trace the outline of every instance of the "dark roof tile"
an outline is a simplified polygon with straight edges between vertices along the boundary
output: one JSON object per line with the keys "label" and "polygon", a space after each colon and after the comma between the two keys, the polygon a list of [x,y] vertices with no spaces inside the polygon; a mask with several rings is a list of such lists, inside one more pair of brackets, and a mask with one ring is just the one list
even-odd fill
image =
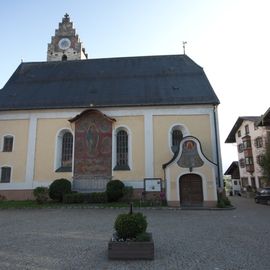
{"label": "dark roof tile", "polygon": [[76,107],[87,108],[92,104],[97,107],[140,106],[165,105],[208,104],[219,104],[219,101],[212,88],[202,68],[185,55],[168,55],[164,56],[130,57],[120,58],[91,59],[87,60],[46,62],[21,63],[9,80],[0,92],[0,110],[38,109],[61,108],[72,108]]}

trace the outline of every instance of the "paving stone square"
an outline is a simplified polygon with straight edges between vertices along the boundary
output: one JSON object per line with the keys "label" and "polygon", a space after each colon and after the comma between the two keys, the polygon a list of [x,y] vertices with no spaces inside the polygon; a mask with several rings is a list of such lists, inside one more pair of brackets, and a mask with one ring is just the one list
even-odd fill
{"label": "paving stone square", "polygon": [[40,270],[55,269],[115,269],[119,270],[123,269],[170,269],[195,270],[200,269],[211,270],[251,270],[270,269],[269,251],[270,247],[270,206],[255,204],[253,200],[240,197],[232,197],[232,202],[236,206],[235,210],[216,211],[212,210],[176,210],[140,209],[147,216],[148,224],[148,230],[153,233],[155,244],[155,261],[110,261],[107,257],[107,245],[113,231],[113,224],[116,217],[119,213],[127,212],[129,209],[32,209],[0,210],[0,269],[36,269]]}

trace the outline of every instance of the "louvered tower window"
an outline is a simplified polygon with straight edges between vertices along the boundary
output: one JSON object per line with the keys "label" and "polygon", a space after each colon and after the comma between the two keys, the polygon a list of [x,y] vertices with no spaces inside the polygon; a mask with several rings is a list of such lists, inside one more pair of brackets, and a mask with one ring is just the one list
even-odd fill
{"label": "louvered tower window", "polygon": [[3,183],[8,183],[10,182],[11,174],[11,168],[9,167],[2,167],[1,170],[1,177],[0,182]]}

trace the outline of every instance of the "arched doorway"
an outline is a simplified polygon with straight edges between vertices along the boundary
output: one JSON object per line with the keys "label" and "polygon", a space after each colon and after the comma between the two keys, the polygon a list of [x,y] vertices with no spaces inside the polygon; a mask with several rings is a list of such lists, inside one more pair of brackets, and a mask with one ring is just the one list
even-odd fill
{"label": "arched doorway", "polygon": [[200,176],[196,174],[186,174],[182,176],[181,176],[179,180],[179,184],[180,192],[179,190],[180,198],[180,204],[183,206],[191,206],[198,205],[196,206],[202,205],[203,201],[203,197],[202,180]]}

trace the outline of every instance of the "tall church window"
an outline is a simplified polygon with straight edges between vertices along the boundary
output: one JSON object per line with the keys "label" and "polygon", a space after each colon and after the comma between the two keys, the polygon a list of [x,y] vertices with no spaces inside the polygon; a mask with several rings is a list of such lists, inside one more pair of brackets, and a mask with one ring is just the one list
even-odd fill
{"label": "tall church window", "polygon": [[67,60],[67,56],[64,54],[62,57],[62,61],[66,61]]}
{"label": "tall church window", "polygon": [[72,134],[69,130],[65,129],[60,131],[57,137],[56,146],[56,153],[55,168],[56,172],[71,172],[72,170],[73,149],[73,136]]}
{"label": "tall church window", "polygon": [[62,141],[62,167],[71,167],[72,165],[72,159],[73,141],[73,136],[70,132],[66,132],[63,136]]}
{"label": "tall church window", "polygon": [[4,167],[2,167],[1,170],[1,177],[0,182],[3,183],[9,183],[11,178],[11,168],[6,166]]}
{"label": "tall church window", "polygon": [[129,140],[127,131],[120,129],[116,134],[116,165],[114,169],[115,170],[129,170],[129,159],[128,161],[129,155]]}
{"label": "tall church window", "polygon": [[12,152],[13,148],[13,143],[14,139],[13,136],[9,135],[5,136],[4,135],[3,146],[3,152]]}

